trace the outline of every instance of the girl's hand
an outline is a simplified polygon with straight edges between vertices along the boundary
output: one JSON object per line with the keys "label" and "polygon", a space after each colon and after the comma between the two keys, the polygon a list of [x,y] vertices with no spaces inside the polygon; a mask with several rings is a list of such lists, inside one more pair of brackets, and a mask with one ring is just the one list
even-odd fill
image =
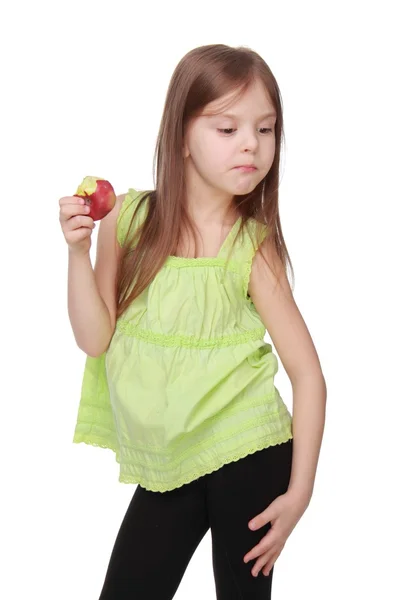
{"label": "girl's hand", "polygon": [[64,197],[59,200],[60,211],[59,218],[62,230],[70,252],[81,254],[85,254],[89,252],[91,245],[91,234],[95,224],[92,218],[86,215],[90,210],[89,206],[85,205],[83,199],[73,196],[71,197]]}
{"label": "girl's hand", "polygon": [[[259,557],[252,569],[253,576],[258,576],[259,571],[262,569],[264,575],[268,575],[278,557],[282,551],[287,539],[293,530],[308,506],[309,501],[300,496],[288,491],[284,494],[277,497],[265,510],[250,521],[249,526],[251,530],[257,530],[269,522],[271,522],[271,527],[267,533],[253,549],[245,555],[244,560],[245,563],[252,559]],[[250,526],[252,522],[256,523],[254,527]]]}

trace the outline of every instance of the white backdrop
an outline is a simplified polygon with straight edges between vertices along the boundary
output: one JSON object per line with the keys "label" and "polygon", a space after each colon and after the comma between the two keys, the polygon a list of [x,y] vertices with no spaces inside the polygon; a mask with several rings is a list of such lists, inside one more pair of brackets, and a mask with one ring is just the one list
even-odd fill
{"label": "white backdrop", "polygon": [[[296,274],[295,298],[317,347],[328,388],[327,421],[312,501],[275,564],[273,600],[346,600],[400,597],[398,574],[399,505],[399,316],[398,268],[399,248],[399,41],[394,2],[288,2],[150,2],[38,1],[3,3],[0,14],[2,215],[1,239],[2,306],[1,417],[1,597],[10,600],[35,597],[45,600],[96,600],[100,592],[113,543],[135,487],[118,482],[118,466],[113,451],[72,443],[85,356],[76,346],[67,313],[67,247],[58,221],[60,196],[72,195],[86,174],[109,178],[119,195],[131,187],[143,189],[153,186],[152,167],[154,147],[168,82],[179,59],[194,46],[213,43],[250,46],[264,57],[277,79],[282,93],[287,146],[283,148],[280,203],[283,230]],[[211,557],[211,537],[209,531],[192,557],[175,599],[215,599]],[[292,412],[291,384],[281,364],[275,384]],[[93,233],[91,254],[94,262],[98,227]]]}

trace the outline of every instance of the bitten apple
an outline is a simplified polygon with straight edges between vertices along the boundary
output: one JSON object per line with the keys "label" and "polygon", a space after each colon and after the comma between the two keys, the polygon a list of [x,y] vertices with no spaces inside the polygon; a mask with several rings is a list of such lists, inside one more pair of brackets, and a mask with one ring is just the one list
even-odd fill
{"label": "bitten apple", "polygon": [[78,187],[74,196],[79,197],[84,199],[86,204],[90,207],[90,212],[87,214],[95,221],[101,220],[103,218],[112,210],[116,202],[116,196],[113,188],[109,181],[99,177],[90,176],[86,176]]}

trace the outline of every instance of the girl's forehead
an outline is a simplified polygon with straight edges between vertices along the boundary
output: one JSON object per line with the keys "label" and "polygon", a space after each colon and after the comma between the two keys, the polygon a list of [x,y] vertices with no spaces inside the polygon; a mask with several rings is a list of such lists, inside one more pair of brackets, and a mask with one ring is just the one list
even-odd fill
{"label": "girl's forehead", "polygon": [[241,89],[235,89],[221,97],[207,104],[200,113],[205,116],[217,116],[228,113],[232,116],[235,115],[239,116],[243,111],[247,113],[249,110],[262,113],[268,116],[276,116],[276,111],[270,99],[268,92],[262,84],[258,83],[251,86],[245,90]]}
{"label": "girl's forehead", "polygon": [[238,104],[238,100],[240,100],[240,90],[234,90],[211,102],[205,106],[202,112],[205,115],[219,115],[229,108],[232,109]]}

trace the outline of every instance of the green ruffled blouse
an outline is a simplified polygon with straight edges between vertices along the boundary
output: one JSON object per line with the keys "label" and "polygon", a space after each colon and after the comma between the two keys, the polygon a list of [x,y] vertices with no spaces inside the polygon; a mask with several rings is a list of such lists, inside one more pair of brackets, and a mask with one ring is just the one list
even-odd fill
{"label": "green ruffled blouse", "polygon": [[[86,356],[80,400],[73,442],[80,442],[113,450],[119,465],[119,482],[141,484],[147,490],[165,492],[181,486],[258,450],[292,439],[292,417],[274,384],[278,363],[271,345],[263,340],[267,331],[247,292],[252,262],[256,249],[253,245],[256,222],[252,218],[247,223],[243,234],[232,244],[241,222],[239,216],[215,258],[186,258],[170,256],[151,283],[117,321],[115,331],[107,351],[99,357]],[[124,200],[117,222],[117,239],[122,246],[141,193],[130,188]],[[141,204],[133,226],[139,226],[145,217],[147,201]],[[264,225],[263,237],[268,233]]]}

